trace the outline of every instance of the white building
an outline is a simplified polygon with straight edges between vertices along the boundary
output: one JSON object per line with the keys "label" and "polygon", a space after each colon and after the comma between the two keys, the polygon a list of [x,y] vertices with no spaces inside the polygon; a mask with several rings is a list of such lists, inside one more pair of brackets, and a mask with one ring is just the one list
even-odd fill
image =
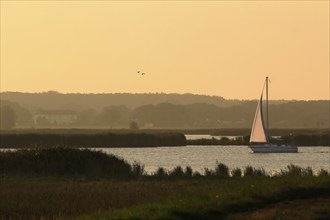
{"label": "white building", "polygon": [[34,116],[34,124],[37,125],[43,125],[47,124],[54,125],[68,125],[73,123],[76,122],[77,118],[77,113],[73,111],[69,110],[43,110],[39,109],[41,110],[37,110]]}

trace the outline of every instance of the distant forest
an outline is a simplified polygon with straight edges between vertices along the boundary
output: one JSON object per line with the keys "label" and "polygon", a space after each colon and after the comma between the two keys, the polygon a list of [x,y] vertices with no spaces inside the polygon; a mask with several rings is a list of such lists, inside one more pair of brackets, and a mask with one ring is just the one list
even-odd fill
{"label": "distant forest", "polygon": [[[1,93],[1,128],[77,127],[88,128],[129,128],[133,129],[144,128],[193,128],[251,128],[257,104],[257,100],[227,100],[219,96],[212,96],[188,94],[165,94],[161,93],[151,94],[62,94],[54,91],[43,93],[31,93],[9,92]],[[270,119],[270,126],[274,128],[329,128],[329,100],[309,101],[293,101],[282,100],[278,101],[270,101],[269,111]],[[66,124],[53,123],[46,120],[42,121],[36,121],[35,118],[36,113],[41,110],[48,111],[69,111],[75,115],[74,120]]]}

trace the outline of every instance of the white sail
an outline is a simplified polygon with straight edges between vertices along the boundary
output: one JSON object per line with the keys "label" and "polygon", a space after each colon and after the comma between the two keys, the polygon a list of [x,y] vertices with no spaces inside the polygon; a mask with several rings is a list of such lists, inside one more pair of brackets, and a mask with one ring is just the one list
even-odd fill
{"label": "white sail", "polygon": [[262,94],[256,111],[251,133],[250,138],[250,143],[266,143],[268,142],[267,133],[266,133],[263,121],[262,104]]}
{"label": "white sail", "polygon": [[[269,134],[268,113],[268,77],[266,77],[266,79],[262,92],[260,100],[257,107],[251,133],[250,140],[250,144],[249,146],[251,150],[255,153],[297,153],[298,151],[298,147],[296,146],[273,144],[270,142],[271,138]],[[267,127],[266,129],[264,125],[262,105],[263,93],[265,85],[266,85],[266,97],[267,103],[266,101],[267,111]]]}

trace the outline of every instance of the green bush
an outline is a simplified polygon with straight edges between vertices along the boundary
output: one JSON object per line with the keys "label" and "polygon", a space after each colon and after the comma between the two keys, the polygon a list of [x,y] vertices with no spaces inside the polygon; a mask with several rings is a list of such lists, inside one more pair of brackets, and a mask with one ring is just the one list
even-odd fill
{"label": "green bush", "polygon": [[329,172],[326,170],[324,170],[323,168],[318,172],[318,176],[329,176]]}
{"label": "green bush", "polygon": [[204,176],[206,177],[210,177],[214,176],[214,171],[210,169],[206,168],[204,168]]}
{"label": "green bush", "polygon": [[141,177],[145,175],[146,174],[145,170],[144,165],[139,164],[141,163],[134,162],[132,166],[132,171],[134,176],[135,175],[137,177]]}
{"label": "green bush", "polygon": [[167,177],[168,175],[167,171],[163,168],[161,167],[159,167],[153,175],[154,176],[164,178],[162,177]]}
{"label": "green bush", "polygon": [[[311,167],[302,168],[298,166],[291,164],[289,165],[288,165],[286,169],[281,171],[279,175],[282,176],[296,177],[309,176],[313,176],[314,174],[314,173]],[[324,175],[322,172],[328,172],[322,169],[319,174],[320,175],[321,173],[321,176]]]}
{"label": "green bush", "polygon": [[242,170],[239,168],[233,168],[235,169],[231,170],[231,176],[234,177],[242,177]]}
{"label": "green bush", "polygon": [[184,173],[185,174],[181,166],[179,166],[175,167],[172,171],[169,172],[169,177],[179,178],[184,177]]}
{"label": "green bush", "polygon": [[116,157],[116,156],[103,153],[99,151],[94,151],[86,149],[82,150],[58,147],[47,149],[25,149],[14,151],[10,151],[0,152],[0,173],[3,175],[21,175],[58,176],[75,176],[98,177],[131,177],[133,174],[131,165],[125,161]]}
{"label": "green bush", "polygon": [[257,169],[258,168],[254,168],[251,166],[246,166],[244,170],[244,177],[251,177],[262,176],[266,176],[268,175],[263,168]]}
{"label": "green bush", "polygon": [[193,171],[191,167],[189,166],[188,165],[185,169],[185,173],[184,171],[186,177],[192,177],[193,173]]}
{"label": "green bush", "polygon": [[282,170],[281,169],[280,176],[290,176],[295,177],[302,176],[302,168],[298,166],[291,164],[287,166],[286,170]]}
{"label": "green bush", "polygon": [[224,165],[226,164],[221,163],[217,163],[217,165],[215,169],[215,173],[214,171],[215,176],[220,177],[229,177],[229,170],[228,166]]}

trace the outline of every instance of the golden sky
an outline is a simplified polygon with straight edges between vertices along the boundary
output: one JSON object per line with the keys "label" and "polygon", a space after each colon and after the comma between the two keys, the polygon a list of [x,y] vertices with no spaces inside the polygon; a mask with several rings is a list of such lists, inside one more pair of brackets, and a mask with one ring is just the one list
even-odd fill
{"label": "golden sky", "polygon": [[[36,92],[55,90],[60,92],[101,93],[120,93],[124,92],[137,93],[159,92],[172,93],[190,93],[222,96],[229,99],[257,99],[260,95],[265,75],[270,77],[270,99],[329,99],[329,1],[177,1],[98,1],[1,1],[1,91],[13,91]],[[140,75],[138,69],[146,74]]]}

